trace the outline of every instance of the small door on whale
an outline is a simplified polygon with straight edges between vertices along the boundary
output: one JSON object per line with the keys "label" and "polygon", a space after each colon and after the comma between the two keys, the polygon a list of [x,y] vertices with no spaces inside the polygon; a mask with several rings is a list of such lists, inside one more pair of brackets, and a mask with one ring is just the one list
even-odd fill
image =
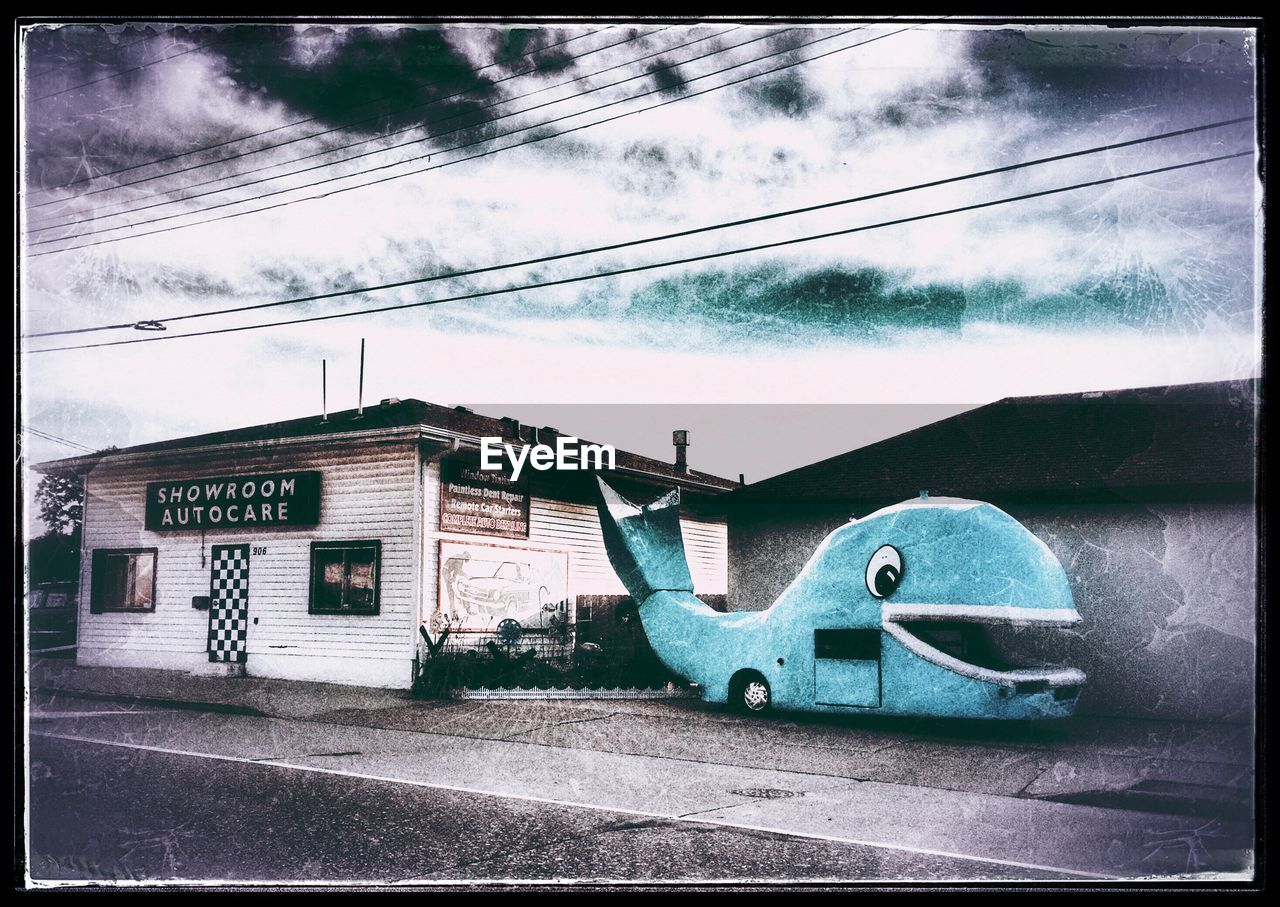
{"label": "small door on whale", "polygon": [[881,706],[881,632],[877,629],[816,629],[814,633],[815,699],[816,704],[876,707]]}

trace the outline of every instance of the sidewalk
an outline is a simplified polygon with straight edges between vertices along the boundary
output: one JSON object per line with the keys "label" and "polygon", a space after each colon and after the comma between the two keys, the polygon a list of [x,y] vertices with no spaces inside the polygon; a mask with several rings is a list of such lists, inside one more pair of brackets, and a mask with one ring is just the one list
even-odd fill
{"label": "sidewalk", "polygon": [[33,659],[29,682],[31,691],[72,693],[89,698],[132,703],[304,720],[313,719],[335,710],[362,711],[391,708],[409,703],[407,691],[248,677],[195,675],[178,671],[80,666],[62,659]]}
{"label": "sidewalk", "polygon": [[245,677],[201,676],[166,671],[78,666],[58,659],[34,662],[30,678],[32,697],[45,711],[57,711],[60,694],[170,708],[185,708],[482,740],[511,741],[579,751],[635,755],[927,787],[936,789],[1245,822],[1251,814],[1253,779],[1253,733],[1247,726],[1154,720],[1087,718],[1041,723],[950,722],[843,716],[780,715],[767,718],[742,716],[696,701],[418,701],[403,691]]}

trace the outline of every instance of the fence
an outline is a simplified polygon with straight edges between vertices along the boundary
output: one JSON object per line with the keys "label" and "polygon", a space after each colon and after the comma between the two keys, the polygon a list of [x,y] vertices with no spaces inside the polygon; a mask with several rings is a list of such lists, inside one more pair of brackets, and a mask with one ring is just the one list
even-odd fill
{"label": "fence", "polygon": [[[486,691],[496,695],[504,691],[532,690],[601,691],[637,690],[682,689],[688,685],[665,668],[651,648],[634,602],[627,596],[581,595],[576,599],[575,620],[544,631],[475,633],[442,628],[434,635],[424,631],[420,640],[415,689],[421,696],[438,697]],[[726,611],[726,596],[701,596],[715,610]]]}

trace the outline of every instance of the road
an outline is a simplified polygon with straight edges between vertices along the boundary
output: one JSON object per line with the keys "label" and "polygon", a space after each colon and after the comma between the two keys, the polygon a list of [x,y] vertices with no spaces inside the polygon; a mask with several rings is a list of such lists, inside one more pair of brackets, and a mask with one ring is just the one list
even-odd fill
{"label": "road", "polygon": [[[1206,871],[1239,874],[1248,867],[1247,834],[1219,821],[850,778],[818,769],[778,769],[627,752],[626,741],[589,736],[591,746],[478,737],[465,723],[424,732],[178,709],[135,707],[60,696],[56,703],[37,703],[31,722],[30,844],[32,878],[54,880],[387,881],[494,880],[959,880],[1136,878]],[[563,730],[589,726],[591,718],[560,721]]]}

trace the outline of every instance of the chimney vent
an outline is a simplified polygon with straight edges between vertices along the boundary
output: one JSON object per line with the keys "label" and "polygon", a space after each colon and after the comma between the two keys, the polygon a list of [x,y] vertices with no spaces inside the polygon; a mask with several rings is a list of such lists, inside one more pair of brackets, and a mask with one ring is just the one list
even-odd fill
{"label": "chimney vent", "polygon": [[673,439],[673,443],[676,449],[675,468],[677,472],[683,473],[688,471],[687,456],[686,450],[689,445],[688,434],[688,430],[674,430],[672,435]]}
{"label": "chimney vent", "polygon": [[380,400],[380,405],[384,407],[397,405],[402,401],[397,397],[391,397]]}

